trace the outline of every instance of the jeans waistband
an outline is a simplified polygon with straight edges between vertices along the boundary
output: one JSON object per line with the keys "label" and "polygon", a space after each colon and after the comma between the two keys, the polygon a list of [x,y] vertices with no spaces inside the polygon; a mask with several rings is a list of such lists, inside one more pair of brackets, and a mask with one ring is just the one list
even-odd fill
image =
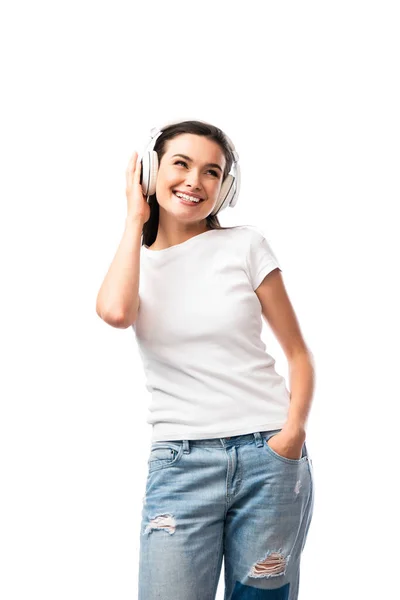
{"label": "jeans waistband", "polygon": [[256,432],[233,436],[218,438],[207,438],[195,440],[175,440],[176,443],[182,443],[184,452],[189,452],[189,447],[213,447],[228,448],[237,445],[244,445],[253,442],[258,446],[262,446],[264,442],[263,441],[264,436],[280,431],[278,428],[277,430]]}

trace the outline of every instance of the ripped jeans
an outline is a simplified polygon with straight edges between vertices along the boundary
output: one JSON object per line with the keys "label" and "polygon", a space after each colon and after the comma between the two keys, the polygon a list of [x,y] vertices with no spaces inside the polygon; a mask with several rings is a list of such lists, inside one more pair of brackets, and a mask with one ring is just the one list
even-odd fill
{"label": "ripped jeans", "polygon": [[143,504],[140,539],[138,600],[215,600],[222,563],[224,557],[225,600],[298,600],[300,561],[312,517],[314,498],[314,481],[312,463],[304,442],[301,459],[289,459],[278,454],[267,444],[268,439],[281,430],[280,429],[213,439],[162,441],[152,443],[149,455],[147,484]]}

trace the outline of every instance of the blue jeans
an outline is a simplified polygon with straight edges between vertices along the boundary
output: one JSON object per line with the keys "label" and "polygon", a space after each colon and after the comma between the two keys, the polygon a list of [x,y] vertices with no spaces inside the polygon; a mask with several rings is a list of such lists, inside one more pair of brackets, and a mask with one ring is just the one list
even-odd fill
{"label": "blue jeans", "polygon": [[314,484],[312,463],[304,442],[301,459],[289,459],[278,454],[267,444],[268,439],[281,430],[280,429],[213,439],[158,441],[151,444],[140,535],[139,576],[139,600],[214,600],[224,557],[225,600],[296,600],[298,596],[300,561],[312,516],[314,500]]}

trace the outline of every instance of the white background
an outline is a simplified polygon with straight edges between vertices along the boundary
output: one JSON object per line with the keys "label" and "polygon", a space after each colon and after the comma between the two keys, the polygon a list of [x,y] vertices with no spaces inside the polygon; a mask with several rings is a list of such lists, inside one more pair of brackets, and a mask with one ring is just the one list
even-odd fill
{"label": "white background", "polygon": [[[149,398],[133,331],[111,328],[95,314],[96,296],[122,236],[126,215],[125,170],[133,150],[141,151],[151,128],[176,118],[209,120],[223,129],[233,139],[240,157],[242,184],[238,205],[220,214],[221,225],[254,224],[264,231],[281,264],[282,274],[306,341],[315,356],[317,381],[307,434],[308,448],[313,460],[316,492],[314,515],[302,560],[300,600],[319,600],[392,598],[397,585],[399,521],[398,504],[399,308],[398,226],[399,186],[399,22],[397,2],[254,2],[94,2],[90,1],[4,3],[0,13],[1,87],[1,342],[0,503],[1,597],[5,600],[136,599],[140,524],[151,430],[146,421]],[[287,377],[286,357],[265,325],[265,341],[279,371]],[[223,599],[223,574],[216,598]]]}

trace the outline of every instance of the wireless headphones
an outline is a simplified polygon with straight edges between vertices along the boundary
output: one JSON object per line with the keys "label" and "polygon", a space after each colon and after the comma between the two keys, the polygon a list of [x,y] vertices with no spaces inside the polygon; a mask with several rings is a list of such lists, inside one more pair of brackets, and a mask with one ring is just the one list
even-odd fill
{"label": "wireless headphones", "polygon": [[[147,201],[149,201],[149,197],[155,193],[158,170],[159,165],[157,152],[154,149],[155,143],[158,138],[168,126],[184,122],[182,119],[178,121],[170,121],[161,128],[152,128],[150,132],[150,139],[145,148],[141,158],[142,167],[140,180],[143,192],[147,197]],[[240,168],[238,162],[239,156],[230,138],[224,133],[225,138],[232,153],[233,161],[231,171],[226,177],[222,184],[219,196],[213,211],[209,214],[214,215],[227,207],[233,207],[237,204],[240,187]],[[200,122],[209,125],[209,123],[195,119]]]}

